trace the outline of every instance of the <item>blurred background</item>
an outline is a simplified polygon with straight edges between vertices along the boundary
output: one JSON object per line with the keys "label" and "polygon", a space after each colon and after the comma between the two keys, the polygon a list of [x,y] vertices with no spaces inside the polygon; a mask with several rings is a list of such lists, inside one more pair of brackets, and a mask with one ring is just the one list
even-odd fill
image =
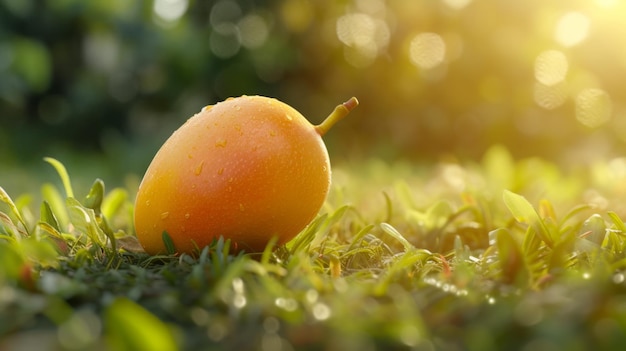
{"label": "blurred background", "polygon": [[338,103],[357,95],[362,105],[325,137],[333,162],[374,157],[389,161],[404,159],[419,161],[453,157],[461,159],[477,159],[493,144],[504,144],[515,157],[540,156],[562,163],[582,165],[598,157],[623,155],[626,150],[626,91],[623,87],[626,69],[626,2],[617,0],[526,1],[506,0],[360,0],[334,1],[296,0],[253,1],[147,0],[0,0],[0,185],[18,192],[35,176],[54,177],[54,171],[40,160],[47,155],[63,161],[72,173],[115,183],[128,174],[142,175],[155,152],[170,133],[201,108],[232,96],[259,94],[273,96],[293,106],[313,123],[319,123]]}

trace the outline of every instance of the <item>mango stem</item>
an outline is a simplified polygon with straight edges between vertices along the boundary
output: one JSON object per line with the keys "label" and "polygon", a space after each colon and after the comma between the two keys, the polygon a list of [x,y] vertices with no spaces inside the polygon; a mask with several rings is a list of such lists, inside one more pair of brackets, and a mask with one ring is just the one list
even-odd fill
{"label": "mango stem", "polygon": [[328,131],[333,126],[339,121],[349,114],[350,111],[356,107],[359,103],[356,97],[352,97],[347,101],[342,104],[336,106],[332,112],[323,122],[313,128],[320,136],[324,136]]}

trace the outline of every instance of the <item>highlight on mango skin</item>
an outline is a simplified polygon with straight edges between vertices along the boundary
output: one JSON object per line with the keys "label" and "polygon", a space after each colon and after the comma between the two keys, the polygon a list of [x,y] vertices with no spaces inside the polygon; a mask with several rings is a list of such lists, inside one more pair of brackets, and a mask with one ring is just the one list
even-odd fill
{"label": "highlight on mango skin", "polygon": [[220,236],[231,241],[232,249],[253,252],[261,252],[275,236],[278,244],[284,244],[293,238],[311,222],[321,209],[329,190],[331,179],[331,167],[327,149],[321,137],[358,105],[358,100],[354,97],[336,107],[322,123],[314,126],[294,108],[274,98],[258,96],[242,96],[205,107],[176,130],[157,152],[148,168],[140,185],[136,199],[134,218],[136,233],[140,243],[148,254],[163,254],[169,251],[167,243],[180,253],[190,253],[209,244]]}

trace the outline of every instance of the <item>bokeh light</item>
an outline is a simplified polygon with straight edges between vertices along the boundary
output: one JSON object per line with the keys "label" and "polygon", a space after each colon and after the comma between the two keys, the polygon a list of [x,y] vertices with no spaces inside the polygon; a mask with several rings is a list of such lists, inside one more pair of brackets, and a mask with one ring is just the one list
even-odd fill
{"label": "bokeh light", "polygon": [[242,45],[249,49],[255,49],[260,47],[267,41],[269,34],[269,29],[268,25],[263,17],[257,14],[248,14],[238,22],[238,26],[241,36]]}
{"label": "bokeh light", "polygon": [[550,110],[556,109],[565,103],[568,97],[566,85],[562,82],[556,84],[546,85],[537,81],[534,88],[534,99],[537,105],[545,109]]}
{"label": "bokeh light", "polygon": [[389,41],[390,33],[385,21],[365,13],[349,13],[338,18],[336,28],[338,38],[342,43],[346,45],[345,57],[347,61],[356,67],[365,67],[372,63],[382,50],[384,50]]}
{"label": "bokeh light", "polygon": [[188,7],[188,0],[155,0],[154,2],[153,9],[154,13],[157,18],[157,23],[162,25],[166,25],[179,20],[185,13]]}
{"label": "bokeh light", "polygon": [[541,53],[535,60],[535,78],[542,84],[549,86],[551,86],[561,82],[565,79],[569,66],[567,58],[561,51],[553,50],[549,50]]}
{"label": "bokeh light", "polygon": [[493,143],[505,144],[515,156],[539,155],[554,158],[583,148],[611,152],[616,157],[626,154],[626,92],[620,72],[626,71],[626,50],[621,42],[626,35],[626,2],[615,0],[573,0],[569,2],[473,0],[416,1],[352,0],[331,3],[311,0],[280,0],[271,2],[160,0],[143,2],[68,0],[42,3],[40,8],[16,2],[0,2],[0,149],[0,161],[17,163],[24,159],[39,161],[47,150],[90,150],[112,158],[133,144],[134,158],[118,166],[142,169],[156,147],[177,126],[203,106],[246,93],[274,96],[297,108],[314,123],[319,123],[337,103],[355,95],[361,102],[357,118],[346,119],[324,138],[330,150],[341,150],[335,158],[367,157],[436,159],[445,155],[479,158]]}
{"label": "bokeh light", "polygon": [[435,33],[419,33],[410,42],[409,56],[410,55],[411,62],[419,68],[428,70],[434,68],[439,65],[444,61],[446,50],[446,46],[441,36]]}
{"label": "bokeh light", "polygon": [[603,89],[591,88],[581,91],[576,98],[576,117],[579,122],[588,127],[595,128],[607,123],[610,119],[612,114],[612,102],[610,97]]}
{"label": "bokeh light", "polygon": [[214,29],[209,38],[210,47],[213,54],[220,58],[224,59],[229,58],[237,54],[241,46],[241,36],[238,28],[235,24],[228,22],[220,23],[212,28]]}

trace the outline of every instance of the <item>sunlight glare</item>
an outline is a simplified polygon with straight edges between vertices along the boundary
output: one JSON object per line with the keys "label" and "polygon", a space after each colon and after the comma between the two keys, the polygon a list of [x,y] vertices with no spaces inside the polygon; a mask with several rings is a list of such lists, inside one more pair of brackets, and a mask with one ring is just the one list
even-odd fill
{"label": "sunlight glare", "polygon": [[605,8],[610,8],[616,6],[619,2],[619,0],[595,0],[595,3],[599,6]]}
{"label": "sunlight glare", "polygon": [[464,8],[471,3],[472,0],[444,0],[444,3],[451,8],[456,10],[460,10]]}
{"label": "sunlight glare", "polygon": [[568,12],[560,18],[556,27],[555,34],[555,40],[564,46],[569,47],[574,46],[582,42],[588,35],[590,23],[589,18],[585,15],[579,12]]}
{"label": "sunlight glare", "polygon": [[419,68],[428,70],[436,67],[441,64],[444,60],[446,52],[446,45],[441,36],[435,33],[426,32],[416,35],[411,41],[409,51],[410,59],[413,64]]}

